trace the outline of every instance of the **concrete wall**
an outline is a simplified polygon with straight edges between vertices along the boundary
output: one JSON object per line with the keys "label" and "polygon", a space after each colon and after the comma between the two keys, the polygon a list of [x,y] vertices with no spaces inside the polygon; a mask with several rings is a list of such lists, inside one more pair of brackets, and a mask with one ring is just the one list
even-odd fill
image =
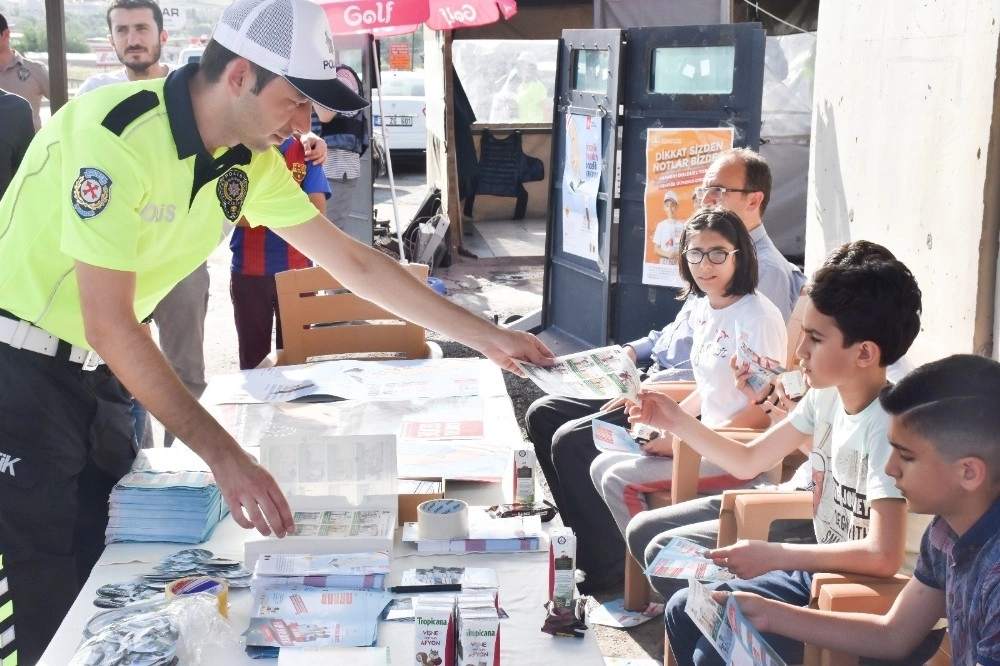
{"label": "concrete wall", "polygon": [[830,1],[820,3],[806,240],[806,269],[815,270],[829,250],[845,241],[864,238],[887,245],[915,273],[924,294],[923,329],[909,357],[919,363],[957,352],[977,352],[996,357],[994,314],[997,302],[997,252],[1000,182],[998,176],[997,75],[1000,4],[994,0],[877,0]]}

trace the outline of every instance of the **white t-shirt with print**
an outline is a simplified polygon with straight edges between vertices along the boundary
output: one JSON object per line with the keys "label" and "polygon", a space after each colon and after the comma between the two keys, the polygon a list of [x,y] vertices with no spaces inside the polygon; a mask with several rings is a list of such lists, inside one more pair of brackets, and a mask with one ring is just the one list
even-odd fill
{"label": "white t-shirt with print", "polygon": [[693,372],[701,399],[701,421],[710,427],[720,424],[743,410],[749,404],[746,396],[736,388],[733,372],[728,362],[737,349],[736,326],[748,335],[748,345],[759,354],[783,361],[787,350],[787,330],[781,314],[777,307],[757,291],[745,296],[730,306],[717,310],[712,308],[706,296],[698,297],[693,307],[690,322],[693,331],[691,360]]}
{"label": "white t-shirt with print", "polygon": [[870,525],[870,502],[878,499],[902,498],[892,478],[885,473],[885,466],[891,451],[887,436],[888,416],[876,399],[858,414],[846,414],[837,388],[809,390],[789,416],[792,425],[801,432],[813,435],[813,448],[810,456],[813,476],[809,489],[813,492],[814,522],[817,543],[835,543],[865,538]]}

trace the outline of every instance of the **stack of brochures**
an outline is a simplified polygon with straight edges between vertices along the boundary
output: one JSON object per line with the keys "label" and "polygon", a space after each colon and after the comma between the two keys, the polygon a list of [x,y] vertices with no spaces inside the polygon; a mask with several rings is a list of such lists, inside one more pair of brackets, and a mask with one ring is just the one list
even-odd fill
{"label": "stack of brochures", "polygon": [[485,552],[530,551],[540,550],[541,517],[536,515],[507,518],[492,518],[483,507],[469,507],[469,537],[446,540],[419,539],[417,523],[404,523],[402,537],[403,542],[413,542],[419,552]]}
{"label": "stack of brochures", "polygon": [[266,588],[294,585],[316,587],[384,590],[386,577],[390,568],[390,559],[388,551],[339,554],[276,554],[266,553],[258,557],[250,584],[252,593],[256,594]]}
{"label": "stack of brochures", "polygon": [[167,472],[147,471],[132,471],[116,484],[110,495],[109,521],[106,533],[106,543],[129,541],[153,542],[199,543],[205,541],[228,510],[212,473],[200,471]]}

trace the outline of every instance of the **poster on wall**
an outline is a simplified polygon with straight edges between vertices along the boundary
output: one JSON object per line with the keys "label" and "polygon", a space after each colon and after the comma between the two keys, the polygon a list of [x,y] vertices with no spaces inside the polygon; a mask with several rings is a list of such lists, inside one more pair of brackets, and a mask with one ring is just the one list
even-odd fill
{"label": "poster on wall", "polygon": [[598,241],[597,196],[600,182],[602,146],[600,118],[594,116],[567,114],[565,165],[562,184],[563,218],[562,248],[564,252],[599,262]]}
{"label": "poster on wall", "polygon": [[695,211],[694,190],[701,185],[705,173],[719,154],[731,148],[733,143],[733,128],[650,128],[647,132],[646,157],[646,187],[644,195],[645,245],[642,283],[652,285],[678,287],[686,286],[678,267],[682,249],[679,244],[684,223]]}

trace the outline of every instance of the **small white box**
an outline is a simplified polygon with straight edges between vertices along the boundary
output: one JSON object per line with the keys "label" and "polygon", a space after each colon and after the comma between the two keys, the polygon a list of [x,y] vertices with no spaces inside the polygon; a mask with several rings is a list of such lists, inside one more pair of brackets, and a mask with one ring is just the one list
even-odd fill
{"label": "small white box", "polygon": [[549,598],[555,605],[563,607],[571,607],[575,593],[575,558],[576,538],[571,528],[565,527],[553,527],[550,531],[549,582]]}

